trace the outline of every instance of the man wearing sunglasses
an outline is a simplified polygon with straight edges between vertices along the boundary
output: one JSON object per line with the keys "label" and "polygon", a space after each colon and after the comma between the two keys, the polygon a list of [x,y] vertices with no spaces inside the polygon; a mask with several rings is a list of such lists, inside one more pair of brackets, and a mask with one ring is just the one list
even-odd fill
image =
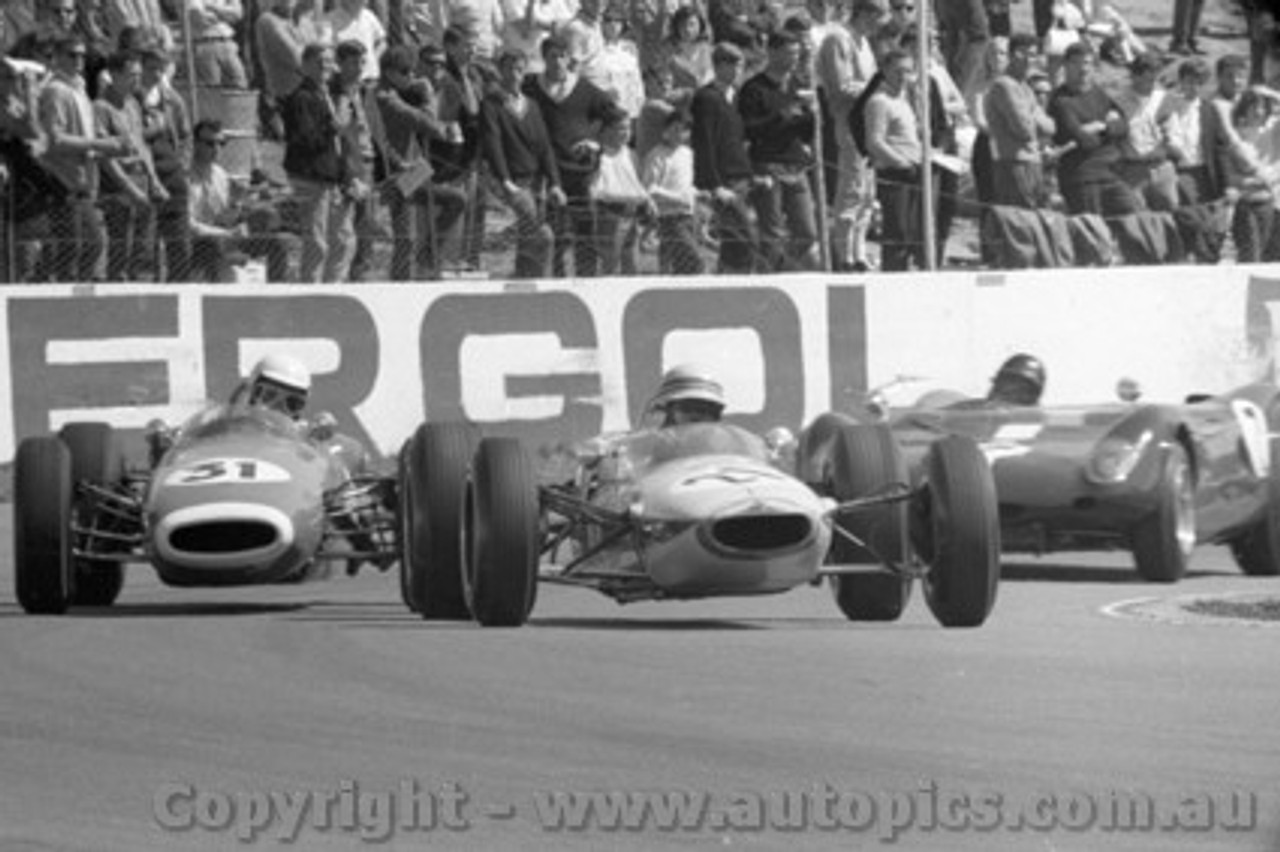
{"label": "man wearing sunglasses", "polygon": [[268,281],[288,281],[288,249],[285,236],[278,234],[279,217],[270,205],[248,203],[246,186],[233,180],[217,161],[219,153],[227,141],[220,121],[206,119],[198,122],[193,132],[194,145],[189,183],[190,223],[193,236],[192,270],[195,280],[231,281],[231,266],[250,257],[266,257]]}

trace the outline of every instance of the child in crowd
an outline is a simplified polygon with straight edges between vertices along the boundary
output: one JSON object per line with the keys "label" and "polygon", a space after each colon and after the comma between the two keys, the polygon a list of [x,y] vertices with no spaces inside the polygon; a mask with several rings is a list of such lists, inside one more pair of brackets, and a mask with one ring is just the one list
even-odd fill
{"label": "child in crowd", "polygon": [[653,204],[636,171],[635,155],[628,145],[630,138],[630,119],[624,110],[616,109],[606,117],[600,138],[599,167],[590,189],[595,212],[595,228],[598,250],[599,274],[604,275],[635,275],[637,270],[638,216],[652,214]]}
{"label": "child in crowd", "polygon": [[659,244],[659,269],[662,274],[697,275],[704,273],[704,264],[698,249],[696,206],[699,194],[694,185],[693,154],[689,144],[691,121],[686,111],[678,110],[666,117],[660,142],[648,153],[642,168],[643,180],[656,209]]}

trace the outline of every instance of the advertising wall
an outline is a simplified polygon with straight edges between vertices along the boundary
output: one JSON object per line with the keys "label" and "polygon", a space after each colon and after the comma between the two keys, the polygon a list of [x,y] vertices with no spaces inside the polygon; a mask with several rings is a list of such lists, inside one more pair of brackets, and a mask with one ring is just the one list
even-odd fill
{"label": "advertising wall", "polygon": [[887,384],[890,399],[902,404],[941,386],[980,395],[999,361],[1018,350],[1043,357],[1051,375],[1045,404],[1109,400],[1119,377],[1138,379],[1149,400],[1176,400],[1193,391],[1217,391],[1272,374],[1275,339],[1280,332],[1280,267],[1215,266],[856,277],[805,275],[783,278],[627,279],[511,284],[500,282],[333,287],[245,286],[1,287],[0,458],[10,459],[18,440],[78,420],[105,420],[135,435],[153,418],[176,422],[211,400],[225,399],[241,376],[266,352],[286,351],[304,360],[314,371],[313,409],[333,411],[344,429],[390,455],[421,421],[465,418],[481,423],[489,433],[517,435],[534,445],[561,444],[636,423],[664,368],[696,360],[721,377],[730,401],[729,415],[748,428],[797,427],[822,412],[847,407],[868,389]]}

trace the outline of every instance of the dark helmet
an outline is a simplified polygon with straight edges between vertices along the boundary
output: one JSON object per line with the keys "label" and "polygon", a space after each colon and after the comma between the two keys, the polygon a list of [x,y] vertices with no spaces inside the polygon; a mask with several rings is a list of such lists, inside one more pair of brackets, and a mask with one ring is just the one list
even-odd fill
{"label": "dark helmet", "polygon": [[1045,366],[1037,357],[1024,353],[1018,353],[1008,358],[1000,367],[993,379],[988,399],[1018,405],[1037,405],[1043,393],[1047,380]]}

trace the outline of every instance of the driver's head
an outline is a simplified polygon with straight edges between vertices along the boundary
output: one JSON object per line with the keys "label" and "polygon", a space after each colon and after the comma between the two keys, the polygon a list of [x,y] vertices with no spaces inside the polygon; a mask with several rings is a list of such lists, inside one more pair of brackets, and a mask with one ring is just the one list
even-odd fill
{"label": "driver's head", "polygon": [[1033,406],[1038,404],[1044,391],[1046,380],[1046,371],[1041,361],[1032,355],[1020,353],[1007,359],[1001,366],[994,377],[987,396],[988,400],[1012,405]]}
{"label": "driver's head", "polygon": [[719,421],[725,406],[723,387],[704,370],[696,366],[687,364],[674,367],[666,372],[651,403],[652,408],[664,412],[663,427],[690,423]]}
{"label": "driver's head", "polygon": [[297,420],[306,408],[311,382],[310,372],[301,362],[292,357],[280,355],[268,355],[260,360],[254,367],[248,379],[248,405],[262,407],[277,411]]}

